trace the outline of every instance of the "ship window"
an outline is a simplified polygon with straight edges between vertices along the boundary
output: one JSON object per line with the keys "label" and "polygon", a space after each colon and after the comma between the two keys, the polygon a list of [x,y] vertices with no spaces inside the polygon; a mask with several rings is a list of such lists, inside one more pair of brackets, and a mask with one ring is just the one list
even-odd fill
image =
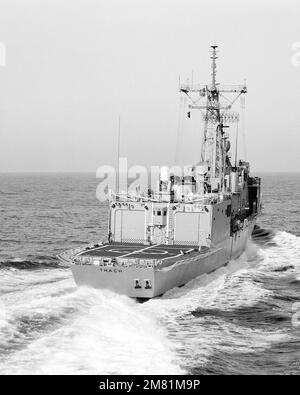
{"label": "ship window", "polygon": [[157,212],[158,217],[159,216],[161,216],[161,211],[159,209]]}

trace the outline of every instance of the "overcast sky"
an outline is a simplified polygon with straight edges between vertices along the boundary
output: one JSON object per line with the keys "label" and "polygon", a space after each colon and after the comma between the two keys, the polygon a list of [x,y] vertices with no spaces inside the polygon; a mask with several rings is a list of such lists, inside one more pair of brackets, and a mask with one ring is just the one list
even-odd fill
{"label": "overcast sky", "polygon": [[[188,77],[194,69],[194,80],[205,83],[210,81],[209,46],[215,42],[220,46],[217,81],[224,83],[242,83],[246,77],[249,92],[246,98],[246,122],[247,158],[251,163],[252,171],[300,171],[300,68],[292,64],[292,45],[300,41],[300,0],[263,0],[257,1],[219,0],[0,0],[0,42],[6,46],[6,66],[0,68],[0,171],[95,171],[99,165],[115,163],[117,146],[117,121],[120,112],[122,133],[121,154],[130,158],[131,164],[173,164],[176,148],[179,108],[178,76]],[[184,137],[180,152],[181,163],[199,159],[200,127],[195,116],[191,122],[184,120]]]}

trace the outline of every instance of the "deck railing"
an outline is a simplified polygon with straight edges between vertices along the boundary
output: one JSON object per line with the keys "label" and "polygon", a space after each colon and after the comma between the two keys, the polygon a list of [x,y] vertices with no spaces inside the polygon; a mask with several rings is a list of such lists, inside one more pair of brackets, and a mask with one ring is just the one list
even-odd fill
{"label": "deck railing", "polygon": [[207,204],[220,202],[229,198],[230,198],[231,194],[229,193],[212,193],[204,195],[200,195],[194,194],[191,196],[186,196],[182,199],[170,199],[171,195],[170,193],[157,194],[158,196],[157,198],[152,196],[137,195],[126,193],[120,193],[116,194],[111,194],[111,203],[125,202],[158,203],[171,203],[176,204],[180,203],[191,204],[198,203]]}

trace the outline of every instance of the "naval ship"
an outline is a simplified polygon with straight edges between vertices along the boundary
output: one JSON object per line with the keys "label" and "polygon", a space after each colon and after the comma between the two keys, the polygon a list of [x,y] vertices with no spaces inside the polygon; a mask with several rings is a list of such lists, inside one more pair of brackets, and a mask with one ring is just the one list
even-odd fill
{"label": "naval ship", "polygon": [[74,279],[77,284],[102,289],[106,289],[135,298],[152,298],[158,296],[175,287],[180,287],[200,275],[211,272],[225,265],[232,259],[236,259],[242,254],[253,231],[257,217],[261,210],[261,178],[250,176],[249,162],[237,159],[237,131],[235,138],[235,160],[232,159],[230,125],[239,122],[240,114],[231,110],[239,97],[243,97],[248,92],[245,85],[224,86],[216,82],[217,45],[212,45],[211,50],[211,83],[204,85],[187,83],[178,85],[182,96],[186,96],[189,101],[187,116],[191,117],[191,109],[202,112],[204,126],[202,147],[199,147],[199,162],[189,168],[189,173],[182,176],[161,174],[156,191],[149,190],[144,193],[122,193],[117,190],[111,195],[109,203],[109,214],[107,238],[103,242],[77,248],[58,255],[61,261],[70,263]]}

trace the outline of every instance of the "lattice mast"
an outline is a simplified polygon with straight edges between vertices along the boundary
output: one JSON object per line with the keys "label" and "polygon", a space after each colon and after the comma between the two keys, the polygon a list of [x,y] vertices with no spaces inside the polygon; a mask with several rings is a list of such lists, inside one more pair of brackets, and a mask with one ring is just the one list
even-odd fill
{"label": "lattice mast", "polygon": [[[240,85],[228,86],[217,84],[216,77],[216,72],[217,68],[216,64],[217,56],[217,45],[211,45],[211,84],[207,85],[190,85],[189,83],[180,86],[180,91],[186,94],[192,103],[189,105],[189,109],[197,109],[201,111],[204,119],[204,127],[203,140],[201,152],[201,162],[207,163],[209,170],[209,174],[211,181],[218,185],[219,190],[223,189],[225,175],[231,166],[227,154],[229,146],[227,140],[230,136],[223,130],[227,127],[224,123],[233,122],[238,122],[239,118],[239,113],[234,113],[229,111],[239,96],[247,92],[247,87]],[[220,97],[225,98],[224,94],[235,94],[235,98],[227,99],[228,103],[225,105],[221,104]],[[190,116],[190,112],[187,114]]]}
{"label": "lattice mast", "polygon": [[222,146],[222,140],[223,130],[220,113],[219,93],[216,84],[216,69],[217,49],[217,45],[212,45],[211,57],[212,61],[211,68],[212,81],[211,86],[207,88],[207,101],[205,119],[204,139],[204,143],[202,146],[202,160],[210,164],[211,174],[211,178],[219,178],[222,174],[224,162]]}

